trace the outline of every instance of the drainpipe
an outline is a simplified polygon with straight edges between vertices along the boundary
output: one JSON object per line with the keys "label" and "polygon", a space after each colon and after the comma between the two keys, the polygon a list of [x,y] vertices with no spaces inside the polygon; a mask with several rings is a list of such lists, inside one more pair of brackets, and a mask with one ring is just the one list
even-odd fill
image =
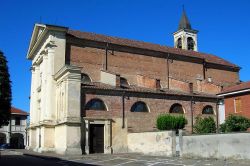
{"label": "drainpipe", "polygon": [[204,81],[206,78],[206,63],[204,58],[203,60],[203,75]]}
{"label": "drainpipe", "polygon": [[167,89],[169,89],[169,56],[170,56],[168,52],[167,61]]}
{"label": "drainpipe", "polygon": [[122,95],[122,129],[126,128],[125,127],[125,90]]}
{"label": "drainpipe", "polygon": [[189,83],[189,91],[192,96],[191,97],[190,107],[191,113],[191,131],[193,134],[193,106],[194,102],[193,91],[193,83]]}
{"label": "drainpipe", "polygon": [[108,61],[108,43],[106,43],[105,52],[105,71],[109,70],[108,69],[108,63],[107,65]]}
{"label": "drainpipe", "polygon": [[191,112],[191,133],[193,133],[193,96],[191,96],[190,108]]}

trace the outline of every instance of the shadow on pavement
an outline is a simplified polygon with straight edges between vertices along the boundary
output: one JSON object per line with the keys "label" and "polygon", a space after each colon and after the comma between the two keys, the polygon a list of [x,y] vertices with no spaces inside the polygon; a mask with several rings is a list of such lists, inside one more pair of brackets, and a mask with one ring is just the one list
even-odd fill
{"label": "shadow on pavement", "polygon": [[65,160],[55,157],[43,156],[33,155],[29,155],[25,154],[27,155],[2,155],[0,159],[0,165],[3,166],[14,166],[18,165],[31,166],[45,166],[43,165],[50,166],[89,166],[96,166],[91,164],[82,163],[71,161]]}

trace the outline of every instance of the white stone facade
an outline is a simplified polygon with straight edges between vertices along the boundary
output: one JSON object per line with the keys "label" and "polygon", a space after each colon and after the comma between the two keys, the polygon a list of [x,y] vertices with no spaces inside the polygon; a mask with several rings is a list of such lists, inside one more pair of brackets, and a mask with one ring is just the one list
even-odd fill
{"label": "white stone facade", "polygon": [[65,53],[66,41],[65,36],[67,28],[36,24],[33,32],[27,57],[32,61],[32,65],[31,69],[32,75],[31,89],[30,110],[30,126],[28,131],[29,137],[29,145],[27,148],[38,152],[49,151],[54,151],[63,154],[68,153],[75,154],[81,154],[80,141],[80,127],[81,123],[80,114],[80,95],[81,75],[79,67],[65,66]]}

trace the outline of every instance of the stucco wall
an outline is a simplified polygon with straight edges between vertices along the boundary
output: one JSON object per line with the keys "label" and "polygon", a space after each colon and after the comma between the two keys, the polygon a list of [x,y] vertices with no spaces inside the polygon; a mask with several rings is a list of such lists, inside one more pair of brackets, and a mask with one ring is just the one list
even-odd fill
{"label": "stucco wall", "polygon": [[175,153],[175,133],[171,131],[166,131],[162,132],[154,132],[134,133],[128,133],[128,151],[131,152],[142,153],[148,155],[154,155],[169,156],[173,156]]}
{"label": "stucco wall", "polygon": [[250,159],[250,133],[237,133],[235,134],[221,134],[211,135],[183,136],[183,144],[181,152],[182,157],[192,157],[213,158],[217,158],[238,159]]}
{"label": "stucco wall", "polygon": [[112,124],[112,145],[113,153],[124,153],[128,152],[127,141],[127,133],[128,135],[127,128],[127,121],[125,120],[124,128],[122,128],[122,118],[114,118]]}

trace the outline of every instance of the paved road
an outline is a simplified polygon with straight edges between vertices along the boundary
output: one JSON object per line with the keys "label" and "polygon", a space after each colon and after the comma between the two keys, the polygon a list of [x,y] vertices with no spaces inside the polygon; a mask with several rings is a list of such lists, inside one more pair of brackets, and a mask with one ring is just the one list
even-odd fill
{"label": "paved road", "polygon": [[89,164],[80,163],[72,161],[69,161],[58,158],[50,157],[52,158],[47,157],[43,157],[41,158],[37,156],[36,157],[24,155],[22,153],[10,152],[2,152],[2,154],[0,158],[0,166],[93,166]]}
{"label": "paved road", "polygon": [[[27,155],[23,155],[23,153],[8,152],[4,154],[0,160],[0,166],[18,166],[16,165],[25,166],[44,166],[42,165],[51,166],[91,166],[95,165],[108,166],[250,166],[250,161],[243,160],[235,161],[222,160],[210,159],[194,159],[170,158],[157,156],[148,156],[137,154],[116,154],[112,155],[100,154],[89,155],[77,156],[72,156],[54,157],[42,156],[41,154]],[[32,157],[36,155],[36,157]]]}

